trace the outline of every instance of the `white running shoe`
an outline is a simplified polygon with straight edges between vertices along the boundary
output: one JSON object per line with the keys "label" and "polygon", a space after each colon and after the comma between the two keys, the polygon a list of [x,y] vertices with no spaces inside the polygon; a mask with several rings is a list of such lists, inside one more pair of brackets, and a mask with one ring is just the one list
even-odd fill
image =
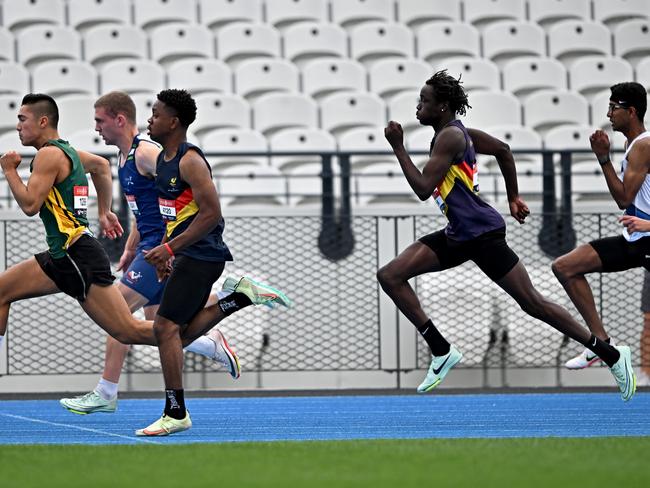
{"label": "white running shoe", "polygon": [[115,412],[117,408],[117,397],[111,400],[106,400],[94,391],[92,391],[84,395],[72,398],[64,398],[60,400],[60,404],[70,412],[82,415],[94,413],[98,412],[111,413]]}
{"label": "white running shoe", "polygon": [[449,353],[442,356],[432,356],[432,360],[427,375],[422,383],[418,386],[417,391],[419,393],[424,393],[428,392],[440,384],[451,368],[459,362],[463,357],[461,352],[452,345],[451,344]]}
{"label": "white running shoe", "polygon": [[617,346],[616,348],[620,354],[620,358],[610,369],[615,378],[617,385],[619,388],[623,400],[628,401],[633,397],[636,390],[636,377],[631,362],[631,352],[629,346]]}
{"label": "white running shoe", "polygon": [[212,359],[226,368],[230,374],[234,379],[239,379],[241,372],[241,368],[238,357],[234,350],[229,346],[223,334],[216,327],[208,332],[207,337],[213,341],[215,345],[215,352]]}
{"label": "white running shoe", "polygon": [[582,353],[566,362],[565,365],[566,369],[575,370],[584,369],[596,363],[602,359],[594,353],[590,349],[585,348]]}

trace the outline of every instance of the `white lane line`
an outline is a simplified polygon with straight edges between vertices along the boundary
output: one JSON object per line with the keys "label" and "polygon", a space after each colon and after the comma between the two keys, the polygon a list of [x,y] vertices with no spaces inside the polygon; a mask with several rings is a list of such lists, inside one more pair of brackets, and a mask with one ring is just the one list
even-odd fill
{"label": "white lane line", "polygon": [[103,435],[111,436],[129,440],[153,444],[162,444],[147,438],[132,437],[108,432],[100,430],[83,427],[67,424],[36,419],[19,415],[0,413],[0,416],[3,416],[31,422],[61,427],[66,428],[70,428],[93,433]]}

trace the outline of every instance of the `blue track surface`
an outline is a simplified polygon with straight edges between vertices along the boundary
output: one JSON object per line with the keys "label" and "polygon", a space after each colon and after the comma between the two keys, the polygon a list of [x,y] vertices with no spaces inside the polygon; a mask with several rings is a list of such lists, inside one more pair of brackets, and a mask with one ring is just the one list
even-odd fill
{"label": "blue track surface", "polygon": [[139,438],[134,435],[134,429],[145,427],[159,416],[164,405],[162,400],[120,400],[118,412],[111,414],[74,415],[66,411],[54,400],[18,401],[0,401],[0,444],[134,444],[143,443],[166,444],[175,443],[310,440],[446,438],[569,437],[619,436],[650,436],[650,392],[638,393],[630,403],[624,403],[616,393],[508,394],[398,396],[352,396],[191,398],[187,401],[194,425],[191,430],[163,438]]}

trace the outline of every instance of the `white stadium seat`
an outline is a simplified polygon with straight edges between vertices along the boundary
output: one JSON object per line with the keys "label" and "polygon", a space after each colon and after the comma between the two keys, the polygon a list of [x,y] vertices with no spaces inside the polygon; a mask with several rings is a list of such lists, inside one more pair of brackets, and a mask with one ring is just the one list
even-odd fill
{"label": "white stadium seat", "polygon": [[412,28],[416,27],[425,22],[443,20],[457,22],[461,20],[461,0],[431,0],[427,1],[417,0],[400,0],[396,2],[397,12],[397,21],[406,25]]}
{"label": "white stadium seat", "polygon": [[523,56],[545,56],[546,52],[546,36],[544,30],[536,24],[528,22],[502,21],[491,25],[485,28],[482,35],[483,41],[483,56],[502,66],[511,59]]}
{"label": "white stadium seat", "polygon": [[134,14],[134,25],[146,30],[165,23],[173,22],[196,23],[197,18],[196,13],[196,0],[138,0],[133,2]]}
{"label": "white stadium seat", "polygon": [[465,21],[478,27],[485,27],[492,23],[507,20],[521,21],[525,20],[526,16],[525,0],[492,0],[488,2],[481,0],[463,0]]}
{"label": "white stadium seat", "polygon": [[231,93],[233,89],[232,72],[230,68],[222,61],[215,59],[188,59],[173,62],[167,68],[167,82],[169,88],[173,88],[182,87],[194,95],[206,92],[220,92]]}
{"label": "white stadium seat", "polygon": [[84,32],[83,38],[84,42],[84,59],[97,67],[111,60],[127,58],[130,59],[143,59],[148,57],[147,38],[146,34],[139,28],[131,25],[117,25],[107,24],[93,27]]}
{"label": "white stadium seat", "polygon": [[234,71],[235,88],[235,92],[249,100],[256,98],[263,94],[276,91],[279,92],[299,92],[299,72],[296,66],[292,63],[283,59],[266,58],[264,59],[256,59],[245,61],[238,65]]}
{"label": "white stadium seat", "polygon": [[574,61],[569,70],[569,85],[572,90],[580,93],[588,98],[622,80],[632,80],[634,76],[632,66],[624,59],[610,56],[606,57],[598,56],[586,56]]}
{"label": "white stadium seat", "polygon": [[21,95],[21,96],[30,91],[30,75],[26,68],[21,64],[8,61],[0,61],[0,94],[10,94]]}
{"label": "white stadium seat", "polygon": [[[335,152],[337,149],[337,143],[333,136],[328,132],[321,129],[313,128],[291,128],[278,131],[271,136],[269,140],[269,147],[272,152]],[[280,169],[283,173],[292,172],[294,168],[304,165],[321,164],[321,158],[317,156],[298,155],[294,156],[288,155],[271,157],[271,165]]]}
{"label": "white stadium seat", "polygon": [[257,23],[262,21],[262,0],[199,0],[199,15],[201,24],[213,30],[218,29],[230,23],[245,22]]}
{"label": "white stadium seat", "polygon": [[107,62],[100,70],[100,87],[102,92],[106,92],[114,90],[119,90],[131,93],[157,91],[162,90],[165,86],[165,76],[163,68],[157,63],[151,60],[141,60],[120,59]]}
{"label": "white stadium seat", "polygon": [[163,65],[167,65],[174,61],[192,58],[204,58],[208,59],[213,58],[215,54],[214,39],[212,32],[206,27],[198,25],[191,25],[180,23],[167,23],[151,30],[150,34],[151,58],[159,63]]}
{"label": "white stadium seat", "polygon": [[346,31],[338,25],[323,23],[301,23],[290,27],[285,31],[283,36],[284,44],[284,57],[295,63],[300,67],[303,67],[305,63],[315,59],[326,58],[346,58],[348,55],[348,37]]}
{"label": "white stadium seat", "polygon": [[383,98],[387,99],[400,92],[418,90],[423,86],[425,82],[432,74],[432,70],[431,66],[420,60],[409,58],[403,59],[395,58],[378,61],[369,69],[369,83],[370,91],[377,94]]}
{"label": "white stadium seat", "polygon": [[69,25],[79,31],[82,31],[94,26],[107,23],[120,24],[127,24],[131,23],[131,2],[128,0],[113,0],[109,1],[87,0],[68,0],[68,7]]}
{"label": "white stadium seat", "polygon": [[459,117],[465,126],[489,129],[491,126],[511,125],[521,125],[521,104],[515,96],[508,92],[483,90],[474,92],[468,97],[471,108],[467,109],[466,115]]}
{"label": "white stadium seat", "polygon": [[4,94],[0,96],[0,132],[12,131],[16,133],[16,128],[18,120],[17,115],[21,105],[22,95],[18,94]]}
{"label": "white stadium seat", "polygon": [[56,100],[59,110],[59,121],[58,128],[60,136],[65,139],[76,132],[87,129],[93,126],[94,122],[94,104],[96,100],[96,96],[77,94],[60,97]]}
{"label": "white stadium seat", "polygon": [[555,59],[551,58],[526,57],[514,59],[505,64],[502,70],[504,90],[511,92],[522,99],[531,93],[545,89],[550,89],[563,90],[567,89],[567,71],[563,64]]}
{"label": "white stadium seat", "polygon": [[[451,58],[443,65],[438,66],[439,69],[446,68],[449,74],[456,78],[460,77],[464,89],[468,92],[476,90],[488,90],[497,91],[501,90],[500,73],[498,66],[490,60],[482,58],[475,58],[462,57],[458,58]],[[426,79],[426,77],[421,84],[420,87]]]}
{"label": "white stadium seat", "polygon": [[98,76],[94,67],[88,63],[83,61],[54,60],[44,62],[35,67],[33,73],[33,92],[46,93],[56,98],[61,95],[80,93],[95,95],[98,93]]}
{"label": "white stadium seat", "polygon": [[266,21],[275,27],[281,29],[298,22],[312,21],[313,22],[328,22],[328,0],[275,0],[266,2]]}
{"label": "white stadium seat", "polygon": [[4,27],[0,25],[0,61],[15,61],[15,40],[13,34]]}
{"label": "white stadium seat", "polygon": [[208,159],[213,169],[218,172],[227,167],[241,165],[249,165],[253,164],[261,166],[268,166],[268,158],[265,156],[252,156],[248,155],[236,156],[210,156],[209,153],[225,152],[236,153],[259,152],[268,152],[268,143],[266,137],[258,131],[252,129],[238,128],[223,128],[209,131],[201,137],[201,147]]}
{"label": "white stadium seat", "polygon": [[632,19],[643,19],[648,20],[650,17],[650,2],[647,0],[593,0],[594,20],[601,22],[609,26],[610,28],[624,21]]}
{"label": "white stadium seat", "polygon": [[197,117],[195,121],[192,125],[192,129],[200,136],[204,132],[212,129],[233,127],[238,128],[251,128],[251,108],[249,103],[241,96],[233,94],[221,93],[203,93],[195,97],[197,108]]}
{"label": "white stadium seat", "polygon": [[566,20],[574,20],[587,21],[591,19],[591,0],[528,0],[529,14],[530,21],[534,22],[546,29],[556,22]]}
{"label": "white stadium seat", "polygon": [[5,27],[10,30],[16,32],[24,28],[42,24],[46,24],[62,26],[65,24],[65,5],[63,0],[10,0],[2,2],[2,22]]}
{"label": "white stadium seat", "polygon": [[345,28],[364,22],[371,21],[381,21],[390,22],[394,21],[393,1],[389,0],[330,0],[332,19],[333,23],[340,25]]}
{"label": "white stadium seat", "polygon": [[428,22],[419,27],[416,34],[417,57],[434,65],[438,65],[451,57],[461,56],[480,57],[480,35],[478,30],[470,24],[459,22]]}
{"label": "white stadium seat", "polygon": [[253,24],[245,23],[236,23],[227,25],[220,29],[217,33],[217,52],[218,58],[224,61],[233,67],[243,60],[251,58],[268,57],[280,57],[280,34],[278,30],[266,24],[258,23]]}
{"label": "white stadium seat", "polygon": [[589,123],[589,103],[582,95],[568,91],[545,90],[530,95],[524,102],[524,122],[526,126],[538,131],[543,135],[550,129],[561,124],[568,124],[585,125]]}
{"label": "white stadium seat", "polygon": [[79,34],[72,29],[66,27],[54,25],[35,25],[21,30],[16,36],[17,52],[18,54],[17,59],[29,69],[39,62],[48,61],[54,59],[74,59],[76,60],[81,58],[81,44]]}
{"label": "white stadium seat", "polygon": [[386,108],[384,102],[376,94],[360,92],[352,93],[336,93],[329,96],[320,101],[321,111],[321,127],[331,132],[335,135],[345,130],[359,126],[374,126],[386,122]]}
{"label": "white stadium seat", "polygon": [[270,93],[257,99],[253,104],[253,121],[254,128],[268,135],[281,129],[295,127],[307,127],[316,128],[318,125],[318,107],[315,101],[305,94],[299,93]]}
{"label": "white stadium seat", "polygon": [[351,57],[363,63],[367,66],[371,66],[374,61],[381,60],[391,57],[406,58],[414,56],[414,46],[413,35],[410,29],[403,25],[395,23],[373,22],[368,22],[350,29],[350,43]]}
{"label": "white stadium seat", "polygon": [[616,55],[622,57],[627,60],[634,66],[646,57],[650,55],[650,20],[637,19],[625,21],[617,25],[614,31],[614,51]]}
{"label": "white stadium seat", "polygon": [[557,23],[548,30],[549,56],[554,57],[560,61],[568,68],[574,60],[585,55],[611,55],[611,34],[608,28],[599,22],[586,21],[568,20]]}
{"label": "white stadium seat", "polygon": [[302,70],[302,91],[317,100],[334,92],[341,91],[366,91],[366,71],[362,64],[356,61],[345,58],[324,58],[322,59],[315,59],[306,63]]}

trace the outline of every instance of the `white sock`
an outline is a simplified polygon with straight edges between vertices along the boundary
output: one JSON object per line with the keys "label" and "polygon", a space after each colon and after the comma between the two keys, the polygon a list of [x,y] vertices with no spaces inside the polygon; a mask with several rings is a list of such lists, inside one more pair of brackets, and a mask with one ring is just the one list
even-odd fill
{"label": "white sock", "polygon": [[117,395],[118,391],[118,383],[114,383],[104,379],[105,378],[101,378],[95,390],[98,395],[105,400],[110,400],[114,399]]}
{"label": "white sock", "polygon": [[187,346],[184,350],[202,355],[211,359],[214,355],[215,351],[215,342],[211,339],[206,336],[201,336]]}

